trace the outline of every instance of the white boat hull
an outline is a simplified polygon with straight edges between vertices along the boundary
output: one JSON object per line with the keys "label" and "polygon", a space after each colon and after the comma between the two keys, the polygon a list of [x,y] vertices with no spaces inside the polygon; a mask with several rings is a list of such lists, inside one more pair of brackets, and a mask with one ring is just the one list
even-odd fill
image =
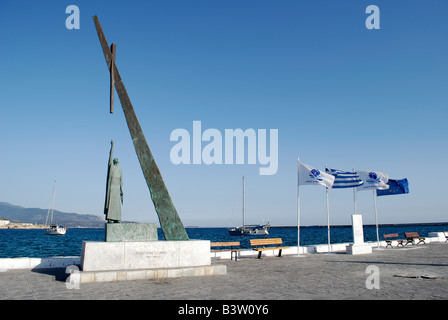
{"label": "white boat hull", "polygon": [[66,228],[57,226],[51,226],[50,228],[45,230],[46,234],[49,235],[65,235],[66,233]]}
{"label": "white boat hull", "polygon": [[232,235],[240,235],[244,236],[244,235],[248,236],[253,235],[269,235],[269,225],[263,225],[261,226],[249,226],[237,227],[228,229],[229,234]]}

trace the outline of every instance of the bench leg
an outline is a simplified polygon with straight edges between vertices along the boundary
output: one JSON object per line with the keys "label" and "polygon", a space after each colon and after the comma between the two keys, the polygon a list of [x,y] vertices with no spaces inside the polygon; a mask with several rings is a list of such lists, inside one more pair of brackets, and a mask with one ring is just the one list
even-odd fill
{"label": "bench leg", "polygon": [[390,246],[392,249],[392,246],[391,241],[386,241],[386,245],[387,243],[386,248]]}
{"label": "bench leg", "polygon": [[401,244],[401,247],[404,247],[403,242],[404,241],[401,241],[397,243],[397,249]]}
{"label": "bench leg", "polygon": [[239,260],[237,258],[237,251],[231,251],[231,261],[233,257],[233,253],[235,256],[235,261]]}
{"label": "bench leg", "polygon": [[258,259],[262,259],[261,258],[262,251],[259,251],[258,254]]}
{"label": "bench leg", "polygon": [[281,257],[282,249],[279,249],[279,252],[278,257]]}

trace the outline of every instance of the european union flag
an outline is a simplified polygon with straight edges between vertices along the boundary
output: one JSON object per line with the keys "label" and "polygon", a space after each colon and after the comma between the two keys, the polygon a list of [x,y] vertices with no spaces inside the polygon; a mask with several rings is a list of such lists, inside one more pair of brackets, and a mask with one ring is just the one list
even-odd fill
{"label": "european union flag", "polygon": [[388,187],[390,188],[381,190],[382,189],[377,189],[377,196],[391,195],[400,194],[405,194],[409,193],[409,186],[407,178],[399,180],[389,179],[388,183],[386,184],[390,186]]}

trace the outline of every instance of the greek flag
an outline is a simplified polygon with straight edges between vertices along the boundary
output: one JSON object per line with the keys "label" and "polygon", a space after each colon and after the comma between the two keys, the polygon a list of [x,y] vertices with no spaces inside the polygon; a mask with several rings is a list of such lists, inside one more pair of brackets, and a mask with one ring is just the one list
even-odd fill
{"label": "greek flag", "polygon": [[326,173],[333,175],[335,178],[333,186],[334,189],[339,188],[350,188],[362,186],[364,182],[360,179],[358,172],[348,172],[335,169],[330,169],[326,168]]}

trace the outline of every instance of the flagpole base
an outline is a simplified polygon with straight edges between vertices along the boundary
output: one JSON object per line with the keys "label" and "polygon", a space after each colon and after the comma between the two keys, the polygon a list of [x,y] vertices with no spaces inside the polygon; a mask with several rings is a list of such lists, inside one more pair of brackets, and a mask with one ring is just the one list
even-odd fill
{"label": "flagpole base", "polygon": [[372,252],[372,248],[371,246],[367,244],[360,245],[352,244],[351,244],[346,247],[346,254],[354,255],[367,254],[371,254]]}

